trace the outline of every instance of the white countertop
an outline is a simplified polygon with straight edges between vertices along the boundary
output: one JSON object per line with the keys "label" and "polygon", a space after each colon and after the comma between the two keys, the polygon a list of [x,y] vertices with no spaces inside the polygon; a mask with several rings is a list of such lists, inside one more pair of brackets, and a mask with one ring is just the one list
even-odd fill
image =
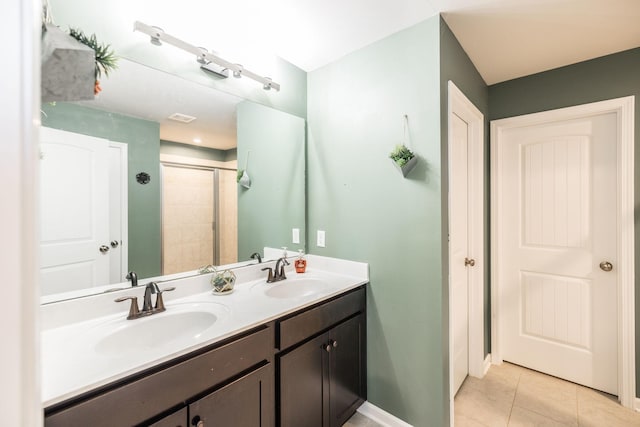
{"label": "white countertop", "polygon": [[[134,320],[126,320],[130,302],[116,303],[113,299],[126,295],[137,295],[141,305],[144,286],[123,291],[43,305],[41,310],[43,322],[41,355],[42,367],[42,403],[47,407],[83,393],[235,335],[303,308],[333,297],[368,282],[368,264],[307,255],[308,265],[306,273],[297,275],[290,265],[286,273],[291,286],[299,279],[317,279],[321,284],[309,294],[286,298],[276,298],[267,296],[264,292],[287,282],[267,284],[261,269],[274,263],[265,263],[234,270],[237,279],[234,291],[228,295],[214,295],[209,284],[211,274],[202,275],[159,284],[160,289],[176,285],[176,291],[163,293],[166,308],[165,312]],[[162,333],[146,338],[145,344],[134,349],[104,347],[104,338],[119,330],[133,325],[144,328],[144,323],[194,310],[213,313],[217,318],[211,327],[197,332],[166,331],[171,338],[168,343]],[[163,323],[170,326],[171,318]]]}

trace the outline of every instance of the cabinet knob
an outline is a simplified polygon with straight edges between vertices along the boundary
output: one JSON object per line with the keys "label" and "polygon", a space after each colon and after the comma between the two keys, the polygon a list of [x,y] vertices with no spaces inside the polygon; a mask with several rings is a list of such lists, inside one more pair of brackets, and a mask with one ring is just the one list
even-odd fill
{"label": "cabinet knob", "polygon": [[332,348],[331,344],[327,344],[323,346],[323,347],[326,352],[330,352]]}
{"label": "cabinet knob", "polygon": [[200,418],[202,417],[195,415],[192,419],[191,424],[196,427],[203,427],[205,426],[204,421]]}
{"label": "cabinet knob", "polygon": [[331,340],[330,342],[333,348],[337,348],[338,346],[338,342],[335,340]]}

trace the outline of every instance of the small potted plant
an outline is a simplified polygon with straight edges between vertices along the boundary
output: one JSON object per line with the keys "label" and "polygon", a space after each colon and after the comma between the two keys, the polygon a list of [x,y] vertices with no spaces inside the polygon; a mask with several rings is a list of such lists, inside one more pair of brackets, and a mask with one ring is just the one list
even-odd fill
{"label": "small potted plant", "polygon": [[410,171],[414,168],[417,163],[417,158],[413,152],[407,147],[403,144],[398,144],[395,148],[390,154],[389,157],[394,161],[394,165],[400,170],[404,177],[406,177]]}
{"label": "small potted plant", "polygon": [[95,34],[87,37],[82,30],[71,28],[69,30],[70,36],[85,45],[94,50],[95,54],[95,69],[94,73],[95,77],[94,91],[94,95],[98,95],[101,90],[99,79],[102,75],[103,72],[108,78],[109,72],[117,68],[117,58],[109,45],[99,43]]}

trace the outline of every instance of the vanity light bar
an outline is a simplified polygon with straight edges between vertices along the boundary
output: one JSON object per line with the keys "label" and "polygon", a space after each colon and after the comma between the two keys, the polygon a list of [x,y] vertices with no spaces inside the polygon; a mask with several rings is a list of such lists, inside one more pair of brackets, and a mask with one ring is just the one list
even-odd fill
{"label": "vanity light bar", "polygon": [[280,91],[280,85],[268,77],[263,77],[248,70],[239,64],[232,63],[209,52],[205,49],[194,46],[166,33],[160,28],[147,25],[137,20],[134,24],[134,31],[138,31],[146,34],[150,36],[153,44],[159,45],[161,41],[167,43],[195,55],[199,58],[216,64],[223,68],[231,71],[235,77],[245,76],[254,80],[262,84],[265,90],[275,89],[276,91]]}

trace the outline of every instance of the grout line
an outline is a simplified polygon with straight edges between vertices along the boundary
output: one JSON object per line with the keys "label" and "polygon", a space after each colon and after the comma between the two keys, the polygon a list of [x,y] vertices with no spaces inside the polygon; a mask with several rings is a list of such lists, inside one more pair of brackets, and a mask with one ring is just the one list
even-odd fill
{"label": "grout line", "polygon": [[516,385],[514,394],[510,410],[507,422],[507,427],[509,426],[516,398],[520,382],[522,376],[522,372],[519,372],[518,379],[518,381]]}
{"label": "grout line", "polygon": [[580,425],[580,417],[579,404],[578,387],[576,384],[576,418],[577,426],[579,427]]}

